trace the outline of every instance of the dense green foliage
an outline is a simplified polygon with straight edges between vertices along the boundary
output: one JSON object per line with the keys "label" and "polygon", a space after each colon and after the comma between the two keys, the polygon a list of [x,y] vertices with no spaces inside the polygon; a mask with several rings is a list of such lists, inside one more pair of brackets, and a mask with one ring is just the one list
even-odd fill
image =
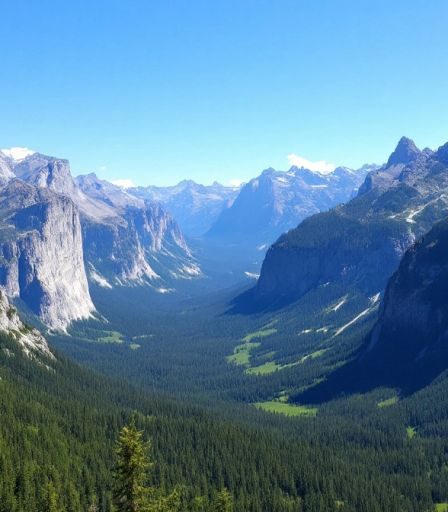
{"label": "dense green foliage", "polygon": [[[145,288],[94,291],[99,310],[110,322],[91,321],[75,326],[70,337],[51,337],[54,345],[83,363],[137,385],[136,389],[80,368],[59,356],[51,371],[21,355],[14,343],[5,336],[1,337],[0,362],[0,512],[11,512],[52,510],[74,512],[89,510],[113,511],[113,476],[115,439],[135,412],[137,428],[151,439],[153,465],[146,485],[156,490],[161,507],[191,511],[225,510],[233,497],[235,512],[288,511],[419,512],[432,510],[434,504],[448,502],[448,381],[441,375],[436,383],[407,398],[394,389],[378,389],[317,405],[308,410],[291,402],[304,390],[327,378],[355,355],[375,319],[378,304],[362,294],[347,295],[338,285],[329,284],[283,310],[247,316],[227,313],[228,296],[223,294],[204,300],[150,296]],[[231,357],[236,347],[248,343],[254,344],[241,365],[235,364]],[[123,343],[101,343],[105,331],[119,333]],[[249,372],[269,362],[277,369],[271,372]],[[368,313],[353,323],[349,323],[367,308]],[[293,413],[290,417],[261,410]]]}
{"label": "dense green foliage", "polygon": [[119,512],[141,512],[145,509],[146,489],[146,476],[149,465],[148,455],[149,447],[143,440],[143,432],[137,429],[133,420],[130,425],[124,426],[120,433],[116,448],[116,462],[114,474],[115,482],[114,496]]}
{"label": "dense green foliage", "polygon": [[[93,375],[65,361],[56,364],[54,372],[38,366],[15,351],[15,356],[8,356],[1,350],[1,401],[2,421],[0,426],[1,466],[1,512],[56,510],[79,512],[96,503],[108,511],[112,510],[112,479],[114,443],[122,426],[137,408],[137,423],[152,439],[152,452],[155,463],[149,482],[167,496],[180,485],[184,510],[210,510],[225,497],[217,497],[224,487],[235,496],[235,511],[293,511],[362,510],[415,511],[430,510],[433,502],[446,500],[447,475],[444,469],[446,463],[448,423],[438,404],[445,402],[446,383],[442,381],[431,393],[401,401],[392,407],[380,408],[376,405],[387,393],[330,404],[320,409],[316,417],[285,419],[249,408],[236,406],[244,423],[216,418],[193,407],[177,405],[167,399],[161,400]],[[405,433],[408,425],[415,426],[417,434],[410,440]],[[2,347],[13,349],[13,342],[3,337]],[[234,417],[236,412],[229,403],[226,415]]]}

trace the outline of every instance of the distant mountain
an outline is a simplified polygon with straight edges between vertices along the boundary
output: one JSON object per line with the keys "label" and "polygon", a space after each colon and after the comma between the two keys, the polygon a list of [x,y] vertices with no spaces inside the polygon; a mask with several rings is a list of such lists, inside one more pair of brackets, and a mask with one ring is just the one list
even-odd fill
{"label": "distant mountain", "polygon": [[68,161],[19,148],[0,151],[0,286],[10,298],[18,298],[50,328],[64,331],[72,321],[89,318],[95,309],[90,296],[87,277],[97,285],[109,288],[115,285],[136,284],[147,284],[164,293],[173,289],[177,279],[197,277],[200,271],[176,223],[160,206],[135,197],[118,187],[90,175],[73,180]]}
{"label": "distant mountain", "polygon": [[230,207],[239,191],[239,187],[226,187],[216,182],[208,186],[198,184],[191,180],[185,180],[174,186],[162,187],[153,186],[132,188],[127,191],[136,197],[153,202],[160,203],[177,221],[181,229],[186,235],[194,237],[201,236],[207,232],[223,210]]}
{"label": "distant mountain", "polygon": [[277,301],[292,300],[325,283],[340,283],[345,290],[355,287],[370,295],[384,289],[388,279],[396,269],[404,252],[418,238],[429,230],[433,224],[448,214],[448,145],[443,146],[435,153],[429,150],[419,151],[411,140],[402,138],[386,164],[382,168],[370,172],[356,197],[346,204],[308,218],[295,229],[283,235],[269,250],[263,263],[260,278],[254,291],[255,299],[261,303],[271,303]]}
{"label": "distant mountain", "polygon": [[273,242],[284,232],[297,226],[302,220],[311,215],[330,208],[353,197],[371,167],[366,166],[357,171],[342,167],[337,168],[333,173],[324,175],[302,168],[292,167],[287,173],[270,168],[243,186],[232,206],[222,212],[207,234],[207,238],[231,244],[239,244],[262,250]]}
{"label": "distant mountain", "polygon": [[179,278],[190,278],[200,275],[200,270],[185,241],[183,235],[174,219],[160,205],[136,197],[121,188],[91,175],[76,177],[76,183],[82,193],[96,204],[110,212],[107,217],[98,217],[92,214],[90,210],[84,211],[83,219],[84,249],[89,268],[89,276],[100,286],[109,287],[114,284],[135,283],[147,283],[164,292],[169,289],[167,281]]}
{"label": "distant mountain", "polygon": [[89,278],[99,286],[110,287],[116,284],[150,284],[164,291],[168,290],[167,284],[162,284],[165,278],[188,278],[198,275],[200,272],[175,221],[157,205],[146,202],[131,195],[121,188],[98,178],[93,174],[81,176],[74,180],[67,160],[35,153],[14,164],[13,170],[16,176],[28,183],[40,188],[48,188],[60,194],[70,197],[79,209],[82,227],[84,255]]}

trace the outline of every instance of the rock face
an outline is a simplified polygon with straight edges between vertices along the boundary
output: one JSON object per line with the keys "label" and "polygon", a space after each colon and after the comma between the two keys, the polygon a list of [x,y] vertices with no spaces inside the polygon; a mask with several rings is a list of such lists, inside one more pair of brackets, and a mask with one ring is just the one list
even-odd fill
{"label": "rock face", "polygon": [[0,265],[0,285],[10,297],[19,297],[50,329],[65,330],[72,321],[88,318],[94,310],[88,287],[86,268],[91,281],[101,286],[110,288],[115,284],[149,284],[165,292],[173,287],[166,285],[168,280],[197,277],[201,273],[175,221],[159,206],[132,195],[110,183],[100,180],[93,174],[73,179],[68,161],[19,148],[0,152]]}
{"label": "rock face", "polygon": [[368,172],[368,167],[355,171],[341,167],[327,176],[301,168],[293,167],[287,172],[277,171],[271,168],[266,170],[259,176],[243,186],[238,196],[231,207],[223,211],[207,234],[208,238],[221,240],[233,244],[246,244],[256,247],[269,246],[282,233],[294,227],[308,216],[328,209],[351,198],[357,190]]}
{"label": "rock face", "polygon": [[159,203],[175,218],[183,232],[188,236],[195,237],[204,235],[218,218],[222,211],[230,207],[239,191],[239,187],[227,187],[215,182],[211,186],[200,185],[191,180],[185,180],[174,186],[170,187],[137,187],[129,189],[129,193],[141,199]]}
{"label": "rock face", "polygon": [[55,359],[45,339],[37,329],[32,329],[24,325],[18,315],[16,310],[10,304],[5,294],[0,291],[0,331],[4,332],[12,337],[26,355],[41,360],[43,356],[47,361]]}
{"label": "rock face", "polygon": [[[381,306],[377,322],[361,350],[359,356],[352,364],[348,373],[355,386],[361,382],[371,387],[380,386],[389,386],[398,387],[407,392],[414,391],[430,383],[442,372],[448,368],[448,302],[446,294],[448,283],[448,220],[444,219],[438,223],[406,252],[398,268],[389,281]],[[351,382],[346,377],[345,382]]]}
{"label": "rock face", "polygon": [[390,357],[397,353],[400,355],[400,361],[414,362],[429,357],[432,352],[443,353],[445,358],[448,354],[448,300],[446,294],[448,283],[448,220],[445,219],[433,227],[428,234],[424,236],[406,252],[397,271],[389,281],[382,305],[379,319],[372,333],[365,354],[378,352]]}
{"label": "rock face", "polygon": [[0,285],[10,297],[20,297],[33,312],[41,318],[43,322],[53,329],[65,329],[72,321],[89,317],[94,309],[89,293],[83,258],[81,227],[77,208],[69,198],[54,193],[49,190],[39,189],[29,185],[15,178],[0,190],[1,231],[0,242]]}
{"label": "rock face", "polygon": [[369,294],[378,292],[384,288],[390,275],[395,271],[404,252],[419,237],[428,231],[434,223],[448,214],[448,164],[444,158],[446,145],[434,153],[427,150],[420,152],[409,139],[402,139],[386,165],[368,175],[356,198],[328,212],[316,215],[305,220],[295,229],[284,235],[270,248],[263,263],[261,275],[254,292],[255,300],[267,303],[278,300],[294,300],[317,286],[330,282],[338,282],[348,290],[352,287],[357,287]]}
{"label": "rock face", "polygon": [[0,186],[1,186],[5,185],[8,181],[14,178],[14,174],[11,167],[11,160],[4,154],[0,151]]}
{"label": "rock face", "polygon": [[101,286],[109,287],[115,284],[139,284],[148,283],[164,290],[162,283],[174,278],[189,278],[200,275],[200,270],[191,254],[180,230],[173,218],[163,210],[161,206],[133,196],[126,191],[91,174],[77,178],[76,182],[82,193],[97,204],[109,209],[111,215],[99,217],[92,215],[90,211],[82,210],[82,221],[85,257],[88,264],[91,279]]}
{"label": "rock face", "polygon": [[406,137],[402,137],[393,153],[390,156],[387,162],[386,167],[390,167],[394,165],[398,165],[402,164],[406,165],[417,160],[420,155],[420,151],[412,140]]}

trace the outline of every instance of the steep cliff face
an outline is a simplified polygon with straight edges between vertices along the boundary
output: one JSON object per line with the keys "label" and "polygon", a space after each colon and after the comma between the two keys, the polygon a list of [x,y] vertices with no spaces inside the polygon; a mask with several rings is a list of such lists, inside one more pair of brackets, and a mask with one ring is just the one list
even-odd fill
{"label": "steep cliff face", "polygon": [[5,294],[0,290],[0,330],[11,336],[13,340],[17,343],[23,352],[30,357],[35,358],[41,361],[43,357],[46,361],[55,359],[45,339],[37,329],[32,329],[24,325],[17,313],[16,309],[11,306]]}
{"label": "steep cliff face", "polygon": [[[84,243],[86,261],[90,264],[91,277],[98,285],[108,287],[114,284],[142,284],[147,283],[157,285],[158,281],[165,280],[169,277],[191,277],[200,273],[199,269],[193,259],[178,227],[174,220],[157,205],[147,205],[143,208],[126,207],[117,221],[111,218],[109,222],[98,223],[86,218],[83,223]],[[189,275],[187,269],[194,269],[194,273]]]}
{"label": "steep cliff face", "polygon": [[448,301],[446,293],[448,285],[448,220],[443,220],[432,228],[430,232],[421,239],[406,252],[397,271],[389,281],[381,309],[379,319],[371,335],[365,351],[365,358],[380,356],[382,360],[394,364],[418,363],[426,359],[442,358],[446,363],[448,359]]}
{"label": "steep cliff face", "polygon": [[428,231],[436,221],[448,214],[448,198],[446,191],[448,184],[448,166],[444,158],[444,147],[435,153],[429,151],[419,152],[410,139],[402,139],[389,160],[390,164],[369,174],[357,197],[346,204],[307,219],[295,229],[282,236],[269,250],[263,263],[261,275],[254,292],[256,300],[266,302],[274,301],[280,298],[296,299],[317,286],[329,282],[340,282],[349,290],[354,285],[367,293],[375,293],[384,288],[390,275],[395,271],[404,252],[416,239]]}
{"label": "steep cliff face", "polygon": [[20,297],[35,314],[39,316],[46,325],[53,329],[65,329],[72,321],[89,317],[94,309],[89,293],[84,266],[81,227],[77,208],[69,198],[44,189],[38,189],[19,180],[12,180],[0,192],[1,229],[0,244],[0,285],[10,297]]}
{"label": "steep cliff face", "polygon": [[82,228],[84,256],[89,275],[92,281],[101,286],[110,287],[116,284],[142,284],[174,277],[192,277],[201,273],[193,259],[182,235],[174,220],[160,208],[130,194],[118,187],[91,174],[73,179],[68,161],[36,153],[14,163],[13,171],[20,179],[38,188],[46,188],[71,199],[79,210]]}
{"label": "steep cliff face", "polygon": [[100,201],[96,201],[83,192],[76,184],[71,174],[70,166],[68,160],[48,156],[38,153],[33,154],[13,164],[13,171],[16,176],[27,183],[40,188],[47,188],[59,194],[70,197],[75,204],[79,209],[82,216],[86,216],[99,221],[118,215],[110,205]]}
{"label": "steep cliff face", "polygon": [[105,218],[99,218],[84,212],[82,220],[85,256],[89,266],[91,279],[100,286],[109,287],[115,284],[142,284],[147,283],[165,290],[161,283],[176,278],[190,278],[200,275],[200,269],[191,254],[177,223],[160,205],[137,198],[120,188],[106,181],[98,179],[94,174],[78,177],[76,181],[82,193],[97,203],[111,209],[112,215]]}

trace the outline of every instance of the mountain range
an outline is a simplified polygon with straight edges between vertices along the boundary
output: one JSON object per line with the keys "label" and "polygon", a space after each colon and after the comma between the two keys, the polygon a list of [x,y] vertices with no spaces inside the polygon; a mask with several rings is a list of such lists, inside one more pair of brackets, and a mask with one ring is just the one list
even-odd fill
{"label": "mountain range", "polygon": [[367,165],[355,171],[345,167],[339,167],[329,174],[323,174],[303,168],[291,167],[288,172],[279,171],[269,168],[243,186],[233,203],[229,208],[223,210],[205,236],[209,239],[228,244],[237,244],[241,248],[246,246],[254,250],[258,249],[264,252],[281,234],[295,227],[304,219],[316,213],[327,210],[350,199],[357,191],[369,170],[376,169],[375,165]]}
{"label": "mountain range", "polygon": [[[124,189],[90,174],[72,178],[68,161],[35,153],[0,153],[0,405],[6,420],[0,424],[0,501],[6,510],[113,510],[111,488],[113,441],[122,423],[132,415],[154,440],[156,472],[171,490],[177,481],[186,492],[177,510],[208,509],[217,488],[227,485],[235,496],[235,510],[359,510],[418,511],[444,507],[448,498],[446,390],[448,312],[445,292],[448,281],[448,202],[445,193],[448,182],[448,144],[435,151],[419,150],[411,140],[403,137],[385,165],[356,172],[340,168],[328,177],[299,168],[285,173],[269,170],[242,188],[235,199],[220,202],[213,227],[203,226],[185,239],[174,218],[157,202],[132,189]],[[253,315],[233,315],[226,310],[233,288],[196,298],[163,294],[174,289],[181,278],[192,287],[206,278],[199,246],[232,246],[237,252],[273,236],[275,227],[314,208],[317,212],[283,235],[269,248],[257,284],[243,299],[262,307]],[[139,391],[98,377],[65,359],[62,350],[100,371],[138,383]],[[20,318],[16,306],[27,320],[30,311],[51,329],[46,338]],[[221,233],[213,229],[240,207],[240,225]],[[204,198],[198,219],[207,215],[207,187],[201,188]],[[170,393],[170,400],[146,397],[148,391]],[[79,323],[66,333],[72,321],[95,317],[95,321]],[[351,187],[364,174],[358,193]],[[193,399],[212,412],[194,408]],[[241,475],[251,475],[246,485],[241,483]],[[179,209],[186,196],[178,195]]]}
{"label": "mountain range", "polygon": [[135,187],[128,189],[129,193],[136,197],[149,201],[161,204],[165,210],[174,217],[185,235],[191,237],[198,237],[204,235],[211,227],[223,211],[231,206],[239,192],[239,187],[227,187],[215,182],[210,186],[198,184],[191,180],[184,180],[174,186],[160,187],[153,186],[141,187]]}
{"label": "mountain range", "polygon": [[448,215],[448,197],[446,193],[448,182],[448,145],[443,146],[435,152],[427,149],[420,151],[411,140],[403,137],[385,165],[369,173],[355,198],[328,211],[309,217],[296,228],[283,235],[270,248],[263,263],[260,277],[254,290],[255,300],[261,304],[294,300],[314,289],[327,283],[339,283],[346,291],[355,288],[371,295],[384,289],[388,279],[396,269],[405,251],[437,221]]}
{"label": "mountain range", "polygon": [[[71,322],[88,318],[96,313],[88,285],[111,289],[115,286],[145,285],[160,293],[174,292],[179,280],[202,277],[201,265],[184,238],[183,230],[195,241],[195,251],[212,274],[221,263],[223,275],[242,262],[243,268],[284,230],[294,226],[304,217],[350,198],[368,170],[368,165],[356,172],[342,167],[327,176],[304,169],[292,168],[287,172],[268,170],[241,188],[221,186],[218,182],[206,187],[187,180],[173,187],[135,187],[127,190],[97,177],[93,173],[72,178],[69,161],[20,148],[0,151],[0,199],[3,205],[0,217],[2,227],[0,277],[0,284],[10,298],[18,298],[50,328],[64,330]],[[238,269],[235,280],[244,279],[244,273]],[[233,248],[230,254],[221,249],[226,246]]]}
{"label": "mountain range", "polygon": [[146,284],[165,294],[177,279],[190,278],[200,275],[200,270],[173,218],[158,205],[133,197],[120,188],[98,179],[93,174],[73,180],[68,161],[36,153],[30,153],[16,157],[0,152],[0,167],[3,186],[0,190],[1,213],[0,217],[1,239],[0,283],[9,297],[18,298],[50,328],[64,330],[72,321],[89,318],[95,309],[90,295],[88,281],[102,287],[110,288],[116,285]]}

